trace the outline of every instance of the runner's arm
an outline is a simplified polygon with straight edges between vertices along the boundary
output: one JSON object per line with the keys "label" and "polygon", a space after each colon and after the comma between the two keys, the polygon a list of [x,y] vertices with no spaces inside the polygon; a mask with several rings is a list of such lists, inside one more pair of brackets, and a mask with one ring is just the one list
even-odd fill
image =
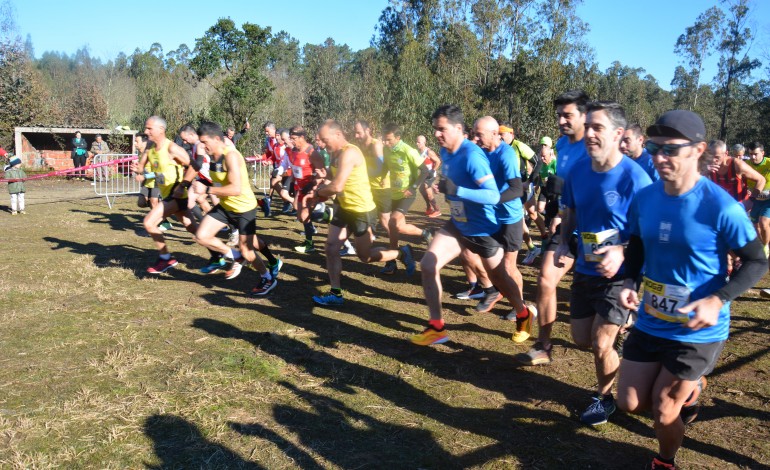
{"label": "runner's arm", "polygon": [[760,280],[768,270],[768,262],[764,252],[764,247],[757,237],[744,246],[733,251],[741,259],[742,263],[740,267],[732,273],[727,284],[717,291],[714,295],[724,303],[733,300],[752,287]]}
{"label": "runner's arm", "polygon": [[497,204],[500,200],[500,194],[492,174],[489,174],[476,181],[479,187],[478,189],[472,189],[459,186],[456,186],[456,193],[457,197],[473,202],[481,204]]}
{"label": "runner's arm", "polygon": [[172,142],[169,148],[169,155],[174,161],[180,165],[185,166],[190,165],[190,158],[188,153],[181,147],[175,143]]}
{"label": "runner's arm", "polygon": [[734,160],[737,167],[736,173],[745,180],[750,180],[755,181],[756,185],[752,192],[756,191],[756,193],[762,192],[766,188],[767,182],[765,177],[760,173],[744,162],[738,159]]}
{"label": "runner's arm", "polygon": [[511,201],[521,197],[523,194],[523,186],[522,179],[517,177],[507,180],[508,188],[500,193],[500,203],[503,203]]}

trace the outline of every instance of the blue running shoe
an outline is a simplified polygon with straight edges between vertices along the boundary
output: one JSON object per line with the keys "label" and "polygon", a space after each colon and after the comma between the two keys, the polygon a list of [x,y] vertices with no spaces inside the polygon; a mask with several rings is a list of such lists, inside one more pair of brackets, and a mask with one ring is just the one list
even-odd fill
{"label": "blue running shoe", "polygon": [[606,423],[610,415],[615,412],[616,408],[614,397],[605,398],[597,394],[592,397],[593,403],[580,415],[580,421],[585,424],[594,426]]}
{"label": "blue running shoe", "polygon": [[224,258],[220,257],[212,257],[210,260],[208,265],[201,268],[200,272],[204,274],[212,274],[225,269],[226,265]]}
{"label": "blue running shoe", "polygon": [[262,206],[263,212],[265,217],[270,217],[271,215],[271,198],[267,196],[263,198],[263,202]]}
{"label": "blue running shoe", "polygon": [[409,245],[405,245],[400,248],[403,254],[402,261],[405,266],[406,270],[406,274],[410,276],[414,274],[416,270],[416,263],[413,256],[411,248]]}
{"label": "blue running shoe", "polygon": [[268,266],[269,271],[270,269],[271,276],[276,280],[281,270],[284,263],[283,263],[282,259],[278,258],[277,259],[276,263]]}
{"label": "blue running shoe", "polygon": [[315,304],[323,306],[340,306],[344,305],[344,300],[343,296],[330,293],[323,296],[313,296],[313,300]]}

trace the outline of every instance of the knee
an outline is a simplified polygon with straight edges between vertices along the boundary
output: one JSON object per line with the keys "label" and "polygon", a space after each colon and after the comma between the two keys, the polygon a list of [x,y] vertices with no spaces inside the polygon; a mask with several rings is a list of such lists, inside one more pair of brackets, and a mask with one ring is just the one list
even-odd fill
{"label": "knee", "polygon": [[436,256],[432,253],[428,252],[423,257],[420,262],[420,269],[423,277],[428,278],[435,277],[438,271],[437,266],[437,260]]}
{"label": "knee", "polygon": [[642,406],[638,398],[632,397],[628,394],[622,393],[619,392],[616,400],[616,404],[619,409],[624,412],[634,414],[638,414],[645,411]]}

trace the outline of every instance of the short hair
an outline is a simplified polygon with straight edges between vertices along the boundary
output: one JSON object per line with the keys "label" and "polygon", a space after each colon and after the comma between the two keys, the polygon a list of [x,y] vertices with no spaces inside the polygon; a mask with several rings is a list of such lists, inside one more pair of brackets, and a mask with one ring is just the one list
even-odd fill
{"label": "short hair", "polygon": [[96,133],[95,138],[102,138],[102,135],[101,134],[97,134]]}
{"label": "short hair", "polygon": [[233,131],[231,132],[235,132],[235,128],[230,126],[226,128],[227,133],[228,132]]}
{"label": "short hair", "polygon": [[142,142],[147,142],[148,140],[148,136],[144,133],[137,133],[135,136],[135,138],[139,138]]}
{"label": "short hair", "polygon": [[760,142],[756,141],[749,143],[748,148],[749,152],[752,152],[756,150],[760,150],[764,151],[764,146]]}
{"label": "short hair", "polygon": [[275,123],[271,121],[266,121],[263,127],[265,129],[271,128],[269,129],[276,129],[276,127]]}
{"label": "short hair", "polygon": [[[330,129],[330,130],[342,132],[344,135],[344,131],[341,124],[337,121],[333,119],[328,119],[323,123],[322,127],[326,127]],[[320,133],[320,128],[319,131]]]}
{"label": "short hair", "polygon": [[307,133],[305,129],[300,125],[296,125],[291,128],[289,132],[290,136],[295,136],[306,137]]}
{"label": "short hair", "polygon": [[431,120],[436,120],[442,117],[446,118],[451,124],[456,125],[458,124],[463,126],[465,130],[464,116],[461,109],[457,106],[449,104],[441,106],[435,110],[431,117]]}
{"label": "short hair", "polygon": [[745,148],[742,144],[736,144],[732,146],[731,151],[734,153],[738,153],[745,152],[746,149]]}
{"label": "short hair", "polygon": [[186,133],[195,133],[197,132],[195,127],[190,123],[185,123],[179,130],[179,134]]}
{"label": "short hair", "polygon": [[721,140],[715,139],[716,140],[711,140],[708,144],[708,149],[715,151],[719,149],[727,151],[727,146],[725,142]]}
{"label": "short hair", "polygon": [[160,125],[164,130],[167,129],[167,123],[165,119],[159,116],[155,115],[154,115],[149,118],[148,117],[148,121],[153,121]]}
{"label": "short hair", "polygon": [[638,123],[631,123],[633,124],[628,124],[628,125],[625,129],[632,132],[635,136],[639,137],[643,137],[644,135],[643,129],[641,127]]}
{"label": "short hair", "polygon": [[208,137],[224,139],[223,131],[220,125],[216,123],[208,121],[203,121],[200,125],[197,130],[197,134],[200,136],[206,136]]}
{"label": "short hair", "polygon": [[589,97],[585,91],[578,89],[576,90],[571,90],[561,94],[553,101],[554,107],[563,106],[570,104],[575,104],[581,114],[586,114],[586,106],[589,100]]}
{"label": "short hair", "polygon": [[402,133],[401,128],[397,124],[391,123],[390,123],[383,128],[383,135],[391,134],[391,133],[396,137],[401,137]]}
{"label": "short hair", "polygon": [[354,124],[359,124],[364,130],[368,129],[371,129],[370,124],[368,121],[364,120],[356,120]]}
{"label": "short hair", "polygon": [[624,128],[627,124],[624,109],[619,103],[612,101],[592,101],[586,105],[586,113],[596,112],[601,111],[605,112],[610,122],[614,127],[615,129],[620,128]]}

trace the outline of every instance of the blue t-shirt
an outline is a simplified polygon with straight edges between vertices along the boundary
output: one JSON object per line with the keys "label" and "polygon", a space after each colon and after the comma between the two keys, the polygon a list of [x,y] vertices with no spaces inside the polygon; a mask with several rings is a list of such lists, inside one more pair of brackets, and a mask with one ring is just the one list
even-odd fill
{"label": "blue t-shirt", "polygon": [[[488,158],[493,175],[498,188],[501,193],[509,188],[508,180],[517,178],[521,178],[519,159],[515,149],[505,142],[502,142],[493,152],[484,151]],[[523,212],[521,198],[515,198],[515,199],[504,203],[500,203],[495,206],[497,220],[502,224],[506,225],[515,223],[523,218]]]}
{"label": "blue t-shirt", "polygon": [[654,166],[652,157],[647,150],[643,148],[641,155],[638,159],[632,159],[639,165],[643,168],[653,182],[657,181],[660,179],[658,174]]}
{"label": "blue t-shirt", "polygon": [[[636,193],[641,189],[651,184],[651,180],[644,171],[628,157],[623,156],[619,163],[607,172],[595,172],[589,163],[573,166],[566,179],[562,199],[564,205],[573,210],[578,234],[578,255],[576,265],[576,272],[593,276],[601,276],[595,268],[604,255],[594,255],[593,250],[605,245],[617,245],[627,242],[629,237],[629,229],[627,217],[629,207]],[[622,265],[619,273],[623,272]]]}
{"label": "blue t-shirt", "polygon": [[576,163],[584,159],[590,159],[587,153],[583,139],[571,144],[567,136],[562,136],[556,143],[555,148],[557,156],[556,175],[565,178]]}
{"label": "blue t-shirt", "polygon": [[639,192],[629,209],[629,226],[632,234],[639,236],[643,241],[645,258],[645,287],[635,328],[654,336],[685,342],[708,343],[728,339],[730,318],[729,302],[722,307],[716,325],[695,331],[683,326],[689,317],[676,313],[677,309],[693,301],[712,295],[726,284],[728,251],[743,247],[758,236],[742,207],[728,193],[705,177],[701,178],[691,191],[678,196],[670,196],[664,192],[664,181],[659,181]]}
{"label": "blue t-shirt", "polygon": [[[492,174],[489,161],[480,147],[465,139],[461,145],[455,153],[450,153],[443,147],[440,152],[442,161],[441,170],[443,175],[451,180],[456,186],[471,189],[480,189],[477,181]],[[450,205],[452,222],[464,236],[489,236],[494,234],[500,229],[496,218],[494,205],[488,204],[481,204],[463,199],[457,196],[451,196],[447,195],[446,198]]]}

